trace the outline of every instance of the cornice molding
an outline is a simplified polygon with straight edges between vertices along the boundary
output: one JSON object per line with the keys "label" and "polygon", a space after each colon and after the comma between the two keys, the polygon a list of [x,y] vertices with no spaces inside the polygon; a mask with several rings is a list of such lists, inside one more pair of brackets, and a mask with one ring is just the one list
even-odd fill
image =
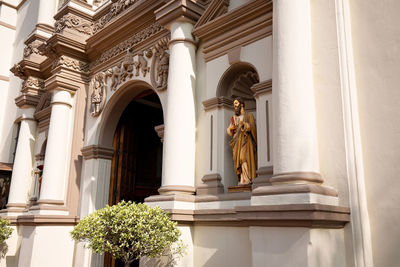
{"label": "cornice molding", "polygon": [[182,21],[186,21],[195,24],[199,19],[203,13],[205,9],[205,4],[199,1],[187,0],[172,0],[167,3],[163,6],[155,11],[156,19],[161,25],[168,27],[172,22],[177,20]]}
{"label": "cornice molding", "polygon": [[195,25],[194,29],[198,28],[203,25],[228,12],[229,0],[213,0],[211,3],[204,12],[203,14]]}
{"label": "cornice molding", "polygon": [[87,146],[81,149],[82,155],[85,160],[94,159],[106,159],[111,160],[113,156],[114,152],[113,148],[110,148],[102,147],[95,145],[89,145],[91,146]]}
{"label": "cornice molding", "polygon": [[35,96],[24,94],[21,95],[15,98],[15,104],[20,108],[31,107],[35,107],[39,101],[40,100],[40,96]]}
{"label": "cornice molding", "polygon": [[220,97],[211,98],[202,102],[205,112],[213,109],[219,109],[221,108],[226,109],[233,110],[233,100],[230,99],[222,96]]}
{"label": "cornice molding", "polygon": [[50,78],[45,81],[45,87],[47,91],[59,90],[63,90],[67,91],[71,93],[74,93],[81,87],[78,85],[82,83],[78,80],[71,77],[65,77],[67,76],[63,74],[65,73],[57,73],[53,75]]}
{"label": "cornice molding", "polygon": [[204,42],[203,51],[206,62],[228,53],[231,50],[237,47],[246,45],[262,38],[272,35],[272,1],[258,0],[254,0],[235,9],[225,14],[220,16],[215,19],[197,27],[193,31],[194,34]]}
{"label": "cornice molding", "polygon": [[258,97],[259,96],[272,91],[272,79],[264,81],[254,84],[251,88],[251,89],[254,93],[254,97]]}

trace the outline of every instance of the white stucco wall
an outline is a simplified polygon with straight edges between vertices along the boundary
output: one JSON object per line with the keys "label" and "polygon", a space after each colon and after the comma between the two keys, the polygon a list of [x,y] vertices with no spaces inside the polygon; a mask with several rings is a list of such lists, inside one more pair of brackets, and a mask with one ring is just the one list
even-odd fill
{"label": "white stucco wall", "polygon": [[398,249],[400,245],[400,205],[400,196],[399,192],[400,184],[399,174],[400,170],[399,160],[400,156],[400,93],[399,89],[400,79],[399,71],[400,67],[400,32],[398,15],[400,10],[400,2],[395,0],[381,1],[377,0],[369,1],[356,0],[349,1],[350,5],[356,82],[357,84],[361,134],[363,153],[368,208],[370,219],[374,266],[395,266],[399,264]]}
{"label": "white stucco wall", "polygon": [[194,257],[195,267],[227,266],[234,267],[252,266],[251,251],[251,246],[249,236],[249,232],[247,227],[224,227],[202,226],[196,226],[194,233],[194,250],[195,248]]}
{"label": "white stucco wall", "polygon": [[74,246],[75,242],[70,238],[70,232],[74,228],[71,226],[23,226],[22,233],[24,240],[20,249],[20,254],[18,266],[20,267],[31,266],[63,266],[68,267],[72,266]]}

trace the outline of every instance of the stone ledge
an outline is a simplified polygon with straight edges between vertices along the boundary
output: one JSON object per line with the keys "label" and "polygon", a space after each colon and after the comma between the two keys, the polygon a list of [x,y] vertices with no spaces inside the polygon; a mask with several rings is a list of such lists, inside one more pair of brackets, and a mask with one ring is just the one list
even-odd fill
{"label": "stone ledge", "polygon": [[32,226],[55,225],[76,225],[79,221],[79,217],[75,216],[63,215],[21,215],[17,216],[7,216],[1,217],[7,219],[11,222],[11,225],[26,225]]}
{"label": "stone ledge", "polygon": [[242,206],[231,209],[186,210],[174,210],[176,209],[167,210],[170,214],[171,218],[181,223],[192,223],[196,225],[202,225],[225,226],[229,225],[241,227],[257,226],[270,227],[296,227],[319,228],[343,228],[350,220],[350,209],[346,207],[315,204],[292,204],[290,205],[271,205],[249,206]]}

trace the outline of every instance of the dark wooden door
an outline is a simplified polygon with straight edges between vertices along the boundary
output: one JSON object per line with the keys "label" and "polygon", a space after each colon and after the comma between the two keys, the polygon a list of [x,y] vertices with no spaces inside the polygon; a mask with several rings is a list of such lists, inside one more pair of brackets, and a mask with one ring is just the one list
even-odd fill
{"label": "dark wooden door", "polygon": [[[141,98],[140,102],[137,100],[132,102],[125,110],[121,117],[114,135],[113,145],[114,151],[114,155],[112,161],[109,197],[109,205],[113,205],[122,200],[137,202],[143,202],[146,197],[158,194],[158,189],[161,185],[162,145],[161,141],[154,129],[154,127],[163,123],[163,116],[161,106],[156,95],[152,94]],[[124,266],[121,262],[113,260],[111,256],[106,254],[104,267],[115,267]],[[138,266],[138,261],[130,265],[133,266]]]}

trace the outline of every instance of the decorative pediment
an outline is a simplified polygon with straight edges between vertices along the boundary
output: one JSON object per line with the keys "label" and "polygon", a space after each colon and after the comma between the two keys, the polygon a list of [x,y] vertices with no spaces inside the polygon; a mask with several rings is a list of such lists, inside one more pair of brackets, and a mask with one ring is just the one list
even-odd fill
{"label": "decorative pediment", "polygon": [[194,27],[194,29],[195,29],[211,21],[228,12],[229,0],[213,0],[209,6],[206,9]]}
{"label": "decorative pediment", "polygon": [[[253,0],[227,12],[222,15],[223,6],[220,7],[220,11],[216,10],[214,15],[208,14],[208,20],[205,16],[203,19],[203,24],[198,23],[192,32],[195,36],[202,40],[204,57],[207,62],[226,54],[230,51],[237,48],[266,37],[272,35],[272,14],[273,0]],[[220,0],[214,0],[208,9],[208,12],[212,13],[212,6],[218,4]]]}

